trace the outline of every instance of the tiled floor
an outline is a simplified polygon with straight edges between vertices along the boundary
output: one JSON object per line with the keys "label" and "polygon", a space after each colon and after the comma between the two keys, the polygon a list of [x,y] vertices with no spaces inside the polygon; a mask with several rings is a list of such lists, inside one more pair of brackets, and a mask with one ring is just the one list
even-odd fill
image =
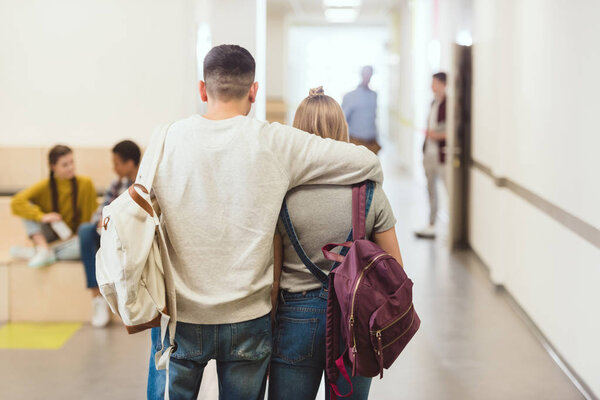
{"label": "tiled floor", "polygon": [[[407,270],[415,283],[415,306],[422,320],[421,329],[393,367],[384,373],[384,380],[374,379],[370,398],[378,400],[444,400],[507,400],[566,400],[583,398],[543,349],[511,306],[505,295],[490,284],[485,269],[471,252],[448,254],[443,238],[433,241],[416,240],[411,232],[426,220],[427,210],[425,189],[407,177],[393,171],[387,171],[385,187],[398,219],[397,231]],[[95,330],[85,324],[60,350],[0,350],[0,399],[144,399],[149,349],[149,337],[146,333],[130,336],[118,325],[105,330]]]}

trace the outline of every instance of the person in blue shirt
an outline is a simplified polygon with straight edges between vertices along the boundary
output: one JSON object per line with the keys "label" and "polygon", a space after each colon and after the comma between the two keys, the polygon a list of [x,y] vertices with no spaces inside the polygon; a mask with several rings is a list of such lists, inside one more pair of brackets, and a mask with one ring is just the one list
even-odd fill
{"label": "person in blue shirt", "polygon": [[350,138],[350,142],[358,145],[362,145],[373,151],[376,155],[381,148],[377,139],[376,117],[377,99],[377,93],[369,88],[369,84],[373,73],[373,68],[370,66],[364,66],[361,71],[361,82],[356,89],[348,93],[343,97],[342,108],[345,115],[349,130]]}

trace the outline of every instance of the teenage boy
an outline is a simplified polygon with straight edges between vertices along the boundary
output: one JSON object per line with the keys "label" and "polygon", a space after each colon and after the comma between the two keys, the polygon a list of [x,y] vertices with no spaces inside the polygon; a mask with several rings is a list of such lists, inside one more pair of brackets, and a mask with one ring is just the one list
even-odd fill
{"label": "teenage boy", "polygon": [[414,234],[418,237],[431,239],[435,238],[435,222],[437,217],[438,205],[437,181],[439,177],[446,184],[445,152],[446,148],[446,75],[443,71],[433,75],[432,84],[432,89],[434,96],[434,100],[432,103],[427,126],[423,152],[423,164],[426,175],[430,209],[428,225]]}
{"label": "teenage boy", "polygon": [[102,203],[92,217],[91,222],[80,225],[78,232],[79,238],[81,259],[85,269],[87,286],[92,296],[92,318],[91,322],[94,327],[105,327],[110,321],[110,311],[108,305],[100,293],[96,279],[96,254],[100,245],[100,236],[97,232],[101,225],[102,209],[109,204],[128,188],[135,180],[138,170],[141,154],[139,146],[132,141],[126,140],[115,145],[112,150],[113,168],[118,177],[110,186],[105,195]]}
{"label": "teenage boy", "polygon": [[[258,83],[254,82],[255,61],[247,49],[234,45],[222,45],[211,49],[204,61],[204,80],[198,84],[202,100],[208,104],[206,115],[194,115],[171,125],[153,186],[166,225],[177,296],[178,323],[175,340],[177,347],[170,360],[169,393],[172,399],[188,399],[197,397],[204,368],[210,359],[216,359],[221,399],[263,399],[267,369],[271,353],[270,293],[273,280],[273,238],[280,208],[286,192],[296,186],[310,184],[353,184],[367,179],[382,182],[381,167],[376,156],[364,147],[321,138],[277,123],[270,124],[247,116],[256,98]],[[165,373],[156,371],[151,360],[147,398],[163,398]],[[153,348],[161,347],[156,327],[153,333]]]}

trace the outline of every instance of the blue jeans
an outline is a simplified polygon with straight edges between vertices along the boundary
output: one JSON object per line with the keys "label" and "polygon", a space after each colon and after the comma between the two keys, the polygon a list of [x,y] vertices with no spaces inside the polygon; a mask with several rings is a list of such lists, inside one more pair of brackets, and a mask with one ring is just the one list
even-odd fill
{"label": "blue jeans", "polygon": [[[197,398],[204,369],[210,359],[215,359],[217,363],[217,371],[219,383],[219,398],[223,400],[236,399],[263,399],[266,385],[266,375],[271,353],[272,338],[270,316],[268,315],[256,319],[239,323],[212,325],[203,325],[178,322],[175,337],[177,347],[170,360],[169,395],[172,400]],[[154,354],[160,347],[160,328],[152,328],[152,350],[150,360],[147,394],[148,399],[163,399],[164,395],[166,374],[164,370],[157,371],[154,365]],[[168,345],[168,336],[164,345]]]}
{"label": "blue jeans", "polygon": [[93,223],[85,223],[80,225],[78,232],[80,248],[81,259],[85,268],[87,288],[97,288],[98,286],[96,279],[96,254],[100,246],[100,236],[97,231],[97,225]]}
{"label": "blue jeans", "polygon": [[[54,251],[55,255],[58,260],[80,260],[79,238],[76,235],[75,237],[51,246],[52,250]],[[56,242],[59,239],[56,233],[52,229],[49,224],[42,223],[30,220],[23,220],[27,234],[30,237],[36,234],[42,234],[48,243]]]}
{"label": "blue jeans", "polygon": [[[269,380],[269,400],[315,399],[325,367],[325,339],[327,292],[322,289],[318,289],[313,291],[298,293],[281,292],[276,319],[277,323],[274,334],[273,356],[271,362]],[[372,379],[356,376],[351,378],[354,393],[346,399],[367,399]],[[350,387],[341,375],[336,383],[342,395],[350,392]],[[326,385],[326,399],[330,398],[329,385]],[[346,368],[350,376],[352,371]]]}

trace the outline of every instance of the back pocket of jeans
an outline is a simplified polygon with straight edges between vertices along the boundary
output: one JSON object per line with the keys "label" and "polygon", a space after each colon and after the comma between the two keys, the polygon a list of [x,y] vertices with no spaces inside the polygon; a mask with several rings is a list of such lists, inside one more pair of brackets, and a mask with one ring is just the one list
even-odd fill
{"label": "back pocket of jeans", "polygon": [[314,318],[308,319],[300,319],[283,317],[279,317],[275,336],[274,353],[275,356],[292,364],[298,363],[313,356],[315,344],[315,339],[318,323],[318,319]]}
{"label": "back pocket of jeans", "polygon": [[271,331],[270,314],[264,316],[253,320],[231,324],[232,344],[232,354],[236,359],[245,360],[260,360],[266,357],[270,357],[272,348],[272,336]]}

